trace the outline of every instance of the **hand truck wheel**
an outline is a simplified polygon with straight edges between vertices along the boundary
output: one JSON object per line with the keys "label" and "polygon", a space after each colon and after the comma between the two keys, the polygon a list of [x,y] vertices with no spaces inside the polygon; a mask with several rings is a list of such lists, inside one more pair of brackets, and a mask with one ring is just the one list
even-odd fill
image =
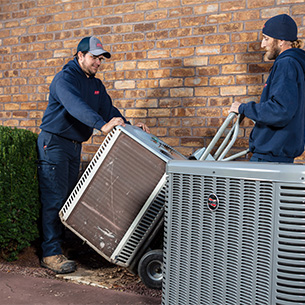
{"label": "hand truck wheel", "polygon": [[162,271],[163,263],[163,251],[160,249],[156,249],[147,252],[143,255],[138,264],[138,273],[142,281],[148,288],[155,289],[161,289],[162,287],[162,283],[163,275]]}

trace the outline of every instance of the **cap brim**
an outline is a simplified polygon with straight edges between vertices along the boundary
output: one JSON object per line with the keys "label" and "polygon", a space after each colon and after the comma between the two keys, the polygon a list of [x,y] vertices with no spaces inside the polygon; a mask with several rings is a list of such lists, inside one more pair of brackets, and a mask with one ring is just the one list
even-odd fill
{"label": "cap brim", "polygon": [[101,49],[97,50],[89,51],[90,53],[96,56],[102,55],[107,58],[110,58],[111,56],[112,55],[108,52],[104,50],[99,50]]}

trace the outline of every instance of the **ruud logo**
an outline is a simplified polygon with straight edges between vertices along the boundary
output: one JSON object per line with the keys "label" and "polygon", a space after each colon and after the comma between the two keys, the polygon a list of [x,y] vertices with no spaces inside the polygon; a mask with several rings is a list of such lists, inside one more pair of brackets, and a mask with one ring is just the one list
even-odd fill
{"label": "ruud logo", "polygon": [[209,209],[209,210],[214,211],[216,211],[219,206],[219,199],[216,194],[212,193],[213,194],[210,194],[207,201],[207,205]]}

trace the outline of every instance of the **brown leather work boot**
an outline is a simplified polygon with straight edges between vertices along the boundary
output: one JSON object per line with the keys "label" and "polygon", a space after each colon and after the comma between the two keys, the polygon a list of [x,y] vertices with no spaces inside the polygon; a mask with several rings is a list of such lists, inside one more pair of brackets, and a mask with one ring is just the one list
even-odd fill
{"label": "brown leather work boot", "polygon": [[57,255],[45,257],[41,260],[41,266],[49,269],[59,274],[71,273],[75,271],[76,269],[76,264],[73,260],[68,260],[64,255],[60,254],[61,255]]}

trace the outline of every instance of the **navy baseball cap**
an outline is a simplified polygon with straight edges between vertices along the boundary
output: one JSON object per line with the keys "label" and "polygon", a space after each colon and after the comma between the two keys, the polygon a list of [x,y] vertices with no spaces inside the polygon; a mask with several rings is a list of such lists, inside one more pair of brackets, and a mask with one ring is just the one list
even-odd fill
{"label": "navy baseball cap", "polygon": [[270,37],[281,40],[290,41],[295,41],[298,39],[297,36],[297,30],[298,32],[297,26],[295,22],[289,15],[285,14],[281,14],[273,17],[268,20],[265,24],[262,31],[263,33],[264,34]]}
{"label": "navy baseball cap", "polygon": [[99,39],[93,36],[88,36],[90,37],[86,37],[81,40],[78,45],[76,54],[75,55],[80,51],[83,52],[89,52],[94,55],[97,56],[102,55],[106,57],[106,58],[110,58],[111,56],[111,54],[103,49],[102,43],[101,43]]}

